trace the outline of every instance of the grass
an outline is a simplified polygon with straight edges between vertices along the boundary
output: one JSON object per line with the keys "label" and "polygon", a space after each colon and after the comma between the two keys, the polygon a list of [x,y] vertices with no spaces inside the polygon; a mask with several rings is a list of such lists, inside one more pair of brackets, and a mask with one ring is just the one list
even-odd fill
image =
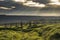
{"label": "grass", "polygon": [[[17,28],[14,26],[13,27],[10,27],[10,28],[15,28],[16,30],[15,31],[14,30],[4,30],[4,29],[1,29],[1,28],[5,28],[4,26],[0,26],[0,28],[1,30],[0,30],[0,40],[45,40],[46,39],[46,40],[49,40],[49,38],[51,35],[54,35],[54,31],[53,31],[53,28],[55,30],[57,29],[58,30],[57,28],[59,28],[60,27],[60,23],[56,23],[56,24],[33,24],[33,25],[31,25],[31,27],[29,25],[23,25],[23,28],[21,29],[21,28]],[[17,29],[20,29],[20,30],[17,30]],[[9,28],[9,25],[8,28]],[[59,32],[60,30],[58,31]],[[27,30],[25,31],[25,30]],[[17,31],[16,30],[17,30]],[[30,31],[29,31],[30,30]],[[56,32],[57,32],[57,31]]]}

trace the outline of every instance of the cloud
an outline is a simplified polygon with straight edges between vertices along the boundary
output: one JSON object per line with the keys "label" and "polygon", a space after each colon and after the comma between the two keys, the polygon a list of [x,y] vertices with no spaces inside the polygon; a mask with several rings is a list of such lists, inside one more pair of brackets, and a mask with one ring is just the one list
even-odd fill
{"label": "cloud", "polygon": [[25,2],[27,0],[12,0],[15,2]]}
{"label": "cloud", "polygon": [[54,3],[55,3],[59,2],[59,0],[49,0]]}
{"label": "cloud", "polygon": [[[8,2],[8,3],[6,3],[4,2],[2,3],[2,2],[0,2],[0,5],[5,5],[3,6],[3,9],[0,9],[0,14],[17,14],[17,15],[39,15],[43,13],[45,14],[48,13],[49,14],[52,13],[51,16],[53,13],[60,13],[60,11],[59,12],[60,8],[58,7],[56,9],[54,5],[52,6],[47,3],[48,5],[42,3],[37,3],[33,1],[27,1],[26,3],[23,3],[23,5],[19,3],[17,3],[15,2],[14,4],[13,2],[10,3]],[[7,6],[7,9],[11,8],[11,6],[15,6],[15,8],[10,10],[5,10]],[[44,1],[45,2],[45,1]],[[29,3],[30,2],[30,3]],[[43,6],[43,7],[42,6]],[[42,7],[42,8],[41,8]]]}
{"label": "cloud", "polygon": [[23,3],[23,5],[31,7],[37,7],[42,8],[46,6],[45,4],[42,4],[31,1],[27,1],[26,3]]}
{"label": "cloud", "polygon": [[40,3],[45,4],[49,3],[49,0],[34,0],[32,1]]}

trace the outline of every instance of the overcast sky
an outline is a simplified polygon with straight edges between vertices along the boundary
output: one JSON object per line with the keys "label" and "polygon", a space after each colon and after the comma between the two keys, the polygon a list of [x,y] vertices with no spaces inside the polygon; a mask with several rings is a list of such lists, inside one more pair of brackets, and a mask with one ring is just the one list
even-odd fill
{"label": "overcast sky", "polygon": [[[19,3],[15,3],[15,2],[0,2],[0,14],[9,14],[9,15],[12,14],[13,15],[15,14],[15,15],[40,15],[40,16],[43,15],[43,14],[46,15],[47,14],[47,15],[52,15],[53,16],[53,15],[58,15],[59,16],[60,15],[60,6],[55,8],[52,6],[50,5],[48,7],[46,6],[42,8],[41,7],[29,7],[30,6],[23,5]],[[33,2],[38,2],[39,4],[44,4],[45,5],[49,3],[49,0],[33,0]],[[11,8],[12,6],[15,6],[15,8]],[[6,8],[4,8],[5,6]],[[4,8],[3,10],[2,8]],[[7,10],[8,8],[9,10]],[[3,7],[2,7],[3,6]],[[10,8],[11,8],[11,9]]]}

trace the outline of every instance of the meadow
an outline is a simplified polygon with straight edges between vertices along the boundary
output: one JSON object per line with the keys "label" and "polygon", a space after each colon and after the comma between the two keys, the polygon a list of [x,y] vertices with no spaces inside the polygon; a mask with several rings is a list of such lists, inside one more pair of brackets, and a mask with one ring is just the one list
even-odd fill
{"label": "meadow", "polygon": [[0,40],[60,40],[60,36],[56,36],[56,35],[60,35],[60,23],[48,24],[50,23],[42,24],[39,23],[35,24],[31,24],[25,23],[27,24],[10,24],[0,25]]}

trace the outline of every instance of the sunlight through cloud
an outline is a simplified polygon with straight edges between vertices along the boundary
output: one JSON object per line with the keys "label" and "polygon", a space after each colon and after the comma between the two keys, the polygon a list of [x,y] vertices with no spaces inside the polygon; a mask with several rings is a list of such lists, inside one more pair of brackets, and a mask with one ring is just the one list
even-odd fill
{"label": "sunlight through cloud", "polygon": [[58,5],[59,7],[60,3],[59,0],[51,0],[51,3],[48,4],[54,5]]}
{"label": "sunlight through cloud", "polygon": [[60,1],[58,0],[50,0],[50,1],[55,3]]}
{"label": "sunlight through cloud", "polygon": [[27,0],[14,0],[12,1],[19,2],[25,2]]}
{"label": "sunlight through cloud", "polygon": [[42,4],[31,1],[27,1],[27,2],[23,4],[23,5],[31,7],[42,7],[40,8],[45,7],[45,4]]}

